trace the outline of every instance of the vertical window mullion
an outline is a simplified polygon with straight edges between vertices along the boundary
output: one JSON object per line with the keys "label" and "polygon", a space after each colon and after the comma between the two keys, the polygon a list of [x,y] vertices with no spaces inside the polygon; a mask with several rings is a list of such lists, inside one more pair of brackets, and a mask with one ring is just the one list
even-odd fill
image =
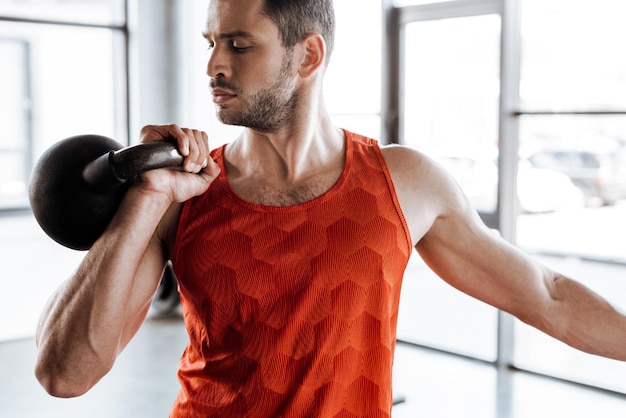
{"label": "vertical window mullion", "polygon": [[[503,0],[502,9],[501,73],[500,82],[500,107],[499,174],[497,216],[498,229],[502,237],[514,245],[516,241],[516,217],[519,210],[517,195],[517,179],[519,136],[519,119],[513,112],[518,106],[519,101],[520,63],[520,24],[518,0]],[[498,337],[497,363],[499,367],[507,367],[511,365],[513,360],[514,319],[507,313],[499,311],[498,316]]]}

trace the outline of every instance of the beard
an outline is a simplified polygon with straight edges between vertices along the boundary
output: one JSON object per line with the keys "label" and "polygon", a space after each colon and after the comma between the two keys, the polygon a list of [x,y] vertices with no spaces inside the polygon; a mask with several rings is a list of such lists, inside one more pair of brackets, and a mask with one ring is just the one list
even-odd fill
{"label": "beard", "polygon": [[289,124],[294,120],[299,97],[294,88],[294,82],[290,81],[291,52],[287,51],[283,57],[280,72],[276,80],[269,86],[263,88],[257,92],[246,97],[241,89],[217,78],[211,81],[212,87],[220,87],[232,89],[244,103],[244,108],[239,111],[229,111],[226,106],[218,108],[217,117],[220,122],[229,125],[243,126],[264,133],[272,132]]}

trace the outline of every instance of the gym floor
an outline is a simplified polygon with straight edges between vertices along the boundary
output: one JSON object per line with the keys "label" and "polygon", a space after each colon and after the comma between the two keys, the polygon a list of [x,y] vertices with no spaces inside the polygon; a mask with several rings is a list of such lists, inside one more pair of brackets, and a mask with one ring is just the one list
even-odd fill
{"label": "gym floor", "polygon": [[[179,388],[176,376],[178,359],[188,339],[180,314],[164,318],[150,317],[135,338],[121,355],[112,371],[84,396],[72,399],[59,399],[51,397],[40,387],[33,374],[36,352],[33,336],[34,325],[42,305],[57,285],[49,276],[67,277],[84,254],[65,250],[45,237],[29,217],[0,218],[0,251],[3,268],[2,283],[3,291],[0,295],[0,418],[123,418],[166,417]],[[626,414],[626,397],[525,373],[506,370],[499,371],[491,365],[404,344],[397,344],[393,394],[406,400],[393,408],[394,418],[422,417],[435,418],[623,418]]]}

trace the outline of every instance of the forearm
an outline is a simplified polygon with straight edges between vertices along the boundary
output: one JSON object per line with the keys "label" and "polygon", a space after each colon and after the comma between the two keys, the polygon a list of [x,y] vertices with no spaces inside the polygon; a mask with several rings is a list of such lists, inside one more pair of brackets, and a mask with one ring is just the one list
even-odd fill
{"label": "forearm", "polygon": [[37,339],[39,355],[36,371],[37,376],[48,391],[58,396],[76,396],[85,392],[110,370],[116,357],[144,318],[148,308],[150,299],[159,280],[145,280],[137,279],[138,267],[145,257],[153,257],[152,275],[158,272],[157,256],[146,252],[154,243],[155,230],[169,203],[163,199],[139,193],[132,188],[119,209],[118,213],[102,236],[90,250],[75,275],[58,290],[45,309],[38,326]]}
{"label": "forearm", "polygon": [[589,353],[619,360],[626,361],[626,317],[606,300],[583,285],[568,278],[555,274],[553,279],[549,281],[548,287],[552,302],[543,321],[549,334],[578,349]]}

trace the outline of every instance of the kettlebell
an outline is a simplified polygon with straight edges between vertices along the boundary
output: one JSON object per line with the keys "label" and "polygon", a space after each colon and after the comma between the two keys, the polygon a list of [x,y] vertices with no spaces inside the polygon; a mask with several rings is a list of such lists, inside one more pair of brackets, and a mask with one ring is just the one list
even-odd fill
{"label": "kettlebell", "polygon": [[88,250],[103,232],[115,214],[125,194],[132,184],[137,175],[145,171],[160,168],[175,168],[182,167],[183,157],[172,142],[154,142],[124,147],[114,140],[104,136],[87,134],[75,136],[59,141],[47,150],[38,161],[32,174],[29,186],[29,196],[30,204],[37,222],[46,234],[61,245],[76,250]]}

